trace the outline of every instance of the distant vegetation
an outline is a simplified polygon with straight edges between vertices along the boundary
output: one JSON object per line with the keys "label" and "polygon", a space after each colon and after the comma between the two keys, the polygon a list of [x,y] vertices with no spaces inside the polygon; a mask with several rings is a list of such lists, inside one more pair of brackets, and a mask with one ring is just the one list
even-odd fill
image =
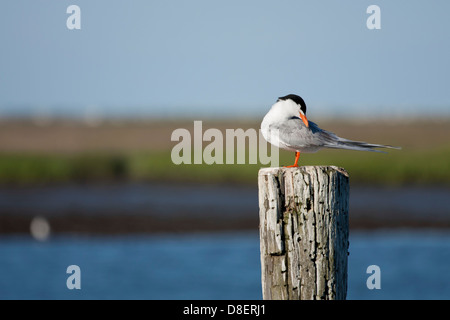
{"label": "distant vegetation", "polygon": [[[161,151],[150,153],[78,154],[74,155],[54,154],[39,155],[33,154],[0,154],[0,185],[21,185],[55,183],[85,182],[156,181],[179,182],[241,183],[250,184],[256,183],[257,172],[262,165],[193,165],[175,165],[171,162],[170,151]],[[324,150],[314,154],[303,154],[300,160],[300,165],[334,165],[343,167],[349,172],[351,181],[355,183],[400,185],[401,184],[439,184],[450,185],[450,148],[444,148],[423,152],[408,150],[393,150],[386,154],[352,151]],[[293,153],[282,151],[280,155],[280,165],[289,165],[293,163],[294,157]]]}
{"label": "distant vegetation", "polygon": [[[258,170],[264,165],[227,165],[187,164],[173,165],[170,155],[172,147],[177,143],[170,140],[170,134],[176,128],[182,127],[192,129],[192,121],[159,123],[133,123],[126,125],[102,125],[98,127],[88,127],[77,124],[60,124],[41,127],[26,122],[6,123],[0,124],[0,186],[64,183],[147,181],[159,181],[179,183],[192,182],[256,184]],[[384,143],[401,146],[403,150],[387,150],[389,154],[339,150],[323,150],[313,154],[302,154],[299,165],[336,165],[344,168],[349,172],[352,183],[401,185],[406,184],[435,184],[450,185],[450,122],[415,122],[396,125],[380,122],[370,123],[353,122],[349,123],[324,122],[323,127],[347,138],[377,143]],[[221,130],[238,126],[243,128],[258,127],[258,123],[210,122],[204,127],[215,127]],[[291,165],[294,160],[294,152],[280,151],[280,165]]]}

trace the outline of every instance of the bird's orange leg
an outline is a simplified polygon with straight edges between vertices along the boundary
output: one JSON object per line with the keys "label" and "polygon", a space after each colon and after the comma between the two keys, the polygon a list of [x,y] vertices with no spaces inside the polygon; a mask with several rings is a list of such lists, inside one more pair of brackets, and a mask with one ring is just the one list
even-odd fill
{"label": "bird's orange leg", "polygon": [[298,167],[298,163],[300,156],[300,152],[296,152],[296,154],[295,163],[293,165],[287,166],[286,167],[286,168],[297,167]]}

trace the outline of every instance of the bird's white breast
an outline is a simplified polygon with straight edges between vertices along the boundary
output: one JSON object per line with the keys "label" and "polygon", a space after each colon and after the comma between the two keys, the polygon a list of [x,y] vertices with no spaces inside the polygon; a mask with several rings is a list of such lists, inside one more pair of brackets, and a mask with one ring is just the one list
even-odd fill
{"label": "bird's white breast", "polygon": [[261,127],[261,132],[265,140],[279,148],[286,148],[285,144],[280,141],[279,134],[278,125],[282,120],[279,113],[276,110],[276,103],[262,120]]}

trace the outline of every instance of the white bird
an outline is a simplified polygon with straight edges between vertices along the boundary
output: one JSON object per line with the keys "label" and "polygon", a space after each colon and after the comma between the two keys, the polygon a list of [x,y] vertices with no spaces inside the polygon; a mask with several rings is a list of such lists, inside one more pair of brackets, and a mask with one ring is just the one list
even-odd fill
{"label": "white bird", "polygon": [[295,164],[287,167],[298,167],[298,162],[301,152],[313,153],[323,148],[332,148],[364,151],[383,152],[373,148],[385,148],[402,149],[388,145],[372,144],[359,141],[354,141],[342,138],[331,132],[322,129],[315,123],[307,120],[306,113],[306,105],[303,99],[299,95],[290,94],[283,97],[280,97],[265,116],[261,124],[261,131],[264,138],[270,143],[279,148],[296,152]]}

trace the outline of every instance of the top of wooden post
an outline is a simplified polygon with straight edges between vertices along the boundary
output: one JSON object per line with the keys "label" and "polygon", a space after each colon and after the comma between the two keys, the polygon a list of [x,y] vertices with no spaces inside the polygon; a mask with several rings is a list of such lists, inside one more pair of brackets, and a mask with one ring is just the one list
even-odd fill
{"label": "top of wooden post", "polygon": [[349,177],[349,175],[347,171],[343,168],[335,166],[302,166],[298,167],[293,167],[289,168],[285,167],[274,167],[262,168],[258,171],[260,176],[269,175],[274,175],[285,172],[291,172],[301,170],[299,171],[306,172],[310,172],[315,170],[328,171],[336,171],[342,174],[347,177]]}

